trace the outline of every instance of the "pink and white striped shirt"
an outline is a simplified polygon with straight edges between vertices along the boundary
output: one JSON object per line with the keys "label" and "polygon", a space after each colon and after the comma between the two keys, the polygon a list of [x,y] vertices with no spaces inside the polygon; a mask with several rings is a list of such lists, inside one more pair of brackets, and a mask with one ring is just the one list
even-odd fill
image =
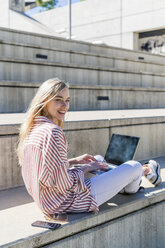
{"label": "pink and white striped shirt", "polygon": [[29,193],[42,211],[46,214],[52,214],[66,212],[80,212],[91,211],[98,212],[98,207],[96,201],[90,194],[91,184],[89,179],[84,179],[84,174],[82,170],[78,169],[69,169],[69,162],[67,158],[68,148],[68,144],[61,128],[46,117],[41,116],[35,118],[34,125],[31,132],[24,141],[22,159],[21,163],[22,165],[22,173],[25,185]]}

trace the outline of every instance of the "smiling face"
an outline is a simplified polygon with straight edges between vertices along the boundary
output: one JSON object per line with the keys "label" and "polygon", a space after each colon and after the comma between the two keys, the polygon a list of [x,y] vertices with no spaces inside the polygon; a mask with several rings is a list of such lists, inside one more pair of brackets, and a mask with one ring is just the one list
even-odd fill
{"label": "smiling face", "polygon": [[69,107],[70,97],[69,93],[69,89],[66,87],[60,91],[51,101],[46,104],[45,109],[49,118],[55,123],[57,123],[59,121],[64,121],[66,112],[68,111]]}

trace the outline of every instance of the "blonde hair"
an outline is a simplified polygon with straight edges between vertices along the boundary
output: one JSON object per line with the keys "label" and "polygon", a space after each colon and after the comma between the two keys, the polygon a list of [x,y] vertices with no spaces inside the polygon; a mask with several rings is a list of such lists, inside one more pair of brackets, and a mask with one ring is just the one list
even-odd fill
{"label": "blonde hair", "polygon": [[[44,110],[44,108],[48,102],[50,102],[59,92],[65,88],[69,88],[68,84],[61,80],[57,78],[53,78],[44,82],[39,88],[36,94],[32,100],[30,105],[27,111],[27,115],[25,119],[20,128],[19,137],[19,142],[17,150],[17,154],[20,161],[21,158],[22,150],[23,143],[28,134],[32,128],[33,127],[34,119],[37,116],[47,116],[47,115]],[[56,124],[62,128],[63,124],[63,121],[57,121],[57,123]]]}

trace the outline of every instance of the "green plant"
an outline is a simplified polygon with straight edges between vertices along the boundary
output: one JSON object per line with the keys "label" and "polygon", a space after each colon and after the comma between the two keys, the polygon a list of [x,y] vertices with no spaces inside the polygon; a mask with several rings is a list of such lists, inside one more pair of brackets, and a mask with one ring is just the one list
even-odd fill
{"label": "green plant", "polygon": [[58,0],[50,0],[46,1],[40,0],[36,0],[37,6],[41,6],[46,8],[46,10],[48,10],[53,9],[58,2]]}

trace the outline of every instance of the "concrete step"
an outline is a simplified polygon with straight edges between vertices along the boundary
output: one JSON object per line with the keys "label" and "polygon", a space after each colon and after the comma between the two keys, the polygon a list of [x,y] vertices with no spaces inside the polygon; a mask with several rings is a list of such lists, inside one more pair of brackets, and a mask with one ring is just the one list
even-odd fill
{"label": "concrete step", "polygon": [[[165,108],[165,88],[145,87],[134,87],[108,86],[100,85],[92,86],[70,85],[70,93],[71,97],[70,108],[71,111],[90,110],[127,109],[152,108]],[[37,90],[40,84],[36,83],[6,82],[2,81],[0,83],[0,113],[6,113],[25,112],[29,104]]]}
{"label": "concrete step", "polygon": [[9,59],[0,57],[0,80],[9,80],[13,81],[30,82],[42,82],[52,77],[58,76],[58,77],[70,82],[75,85],[105,85],[139,87],[157,87],[164,88],[165,86],[164,80],[165,74],[161,73],[138,72],[134,72],[127,70],[123,70],[107,68],[103,68],[91,66],[83,65],[52,63],[44,61],[37,61],[22,59]]}
{"label": "concrete step", "polygon": [[[152,248],[157,247],[159,241],[159,247],[164,248],[164,234],[165,236],[164,225],[165,179],[165,157],[154,158],[161,164],[161,174],[164,181],[155,189],[144,177],[142,183],[146,190],[130,195],[123,195],[119,194],[102,205],[98,214],[87,213],[75,214],[68,214],[68,223],[62,225],[61,229],[51,231],[41,228],[36,228],[31,226],[31,223],[37,220],[45,220],[43,215],[31,198],[28,194],[24,186],[1,191],[0,192],[0,228],[1,232],[0,247],[5,248],[15,248],[54,247],[58,247],[62,248],[67,247],[86,247],[85,244],[90,244],[91,248],[110,247],[112,246],[117,248],[138,247],[150,247]],[[130,229],[136,229],[136,234],[130,231]]]}
{"label": "concrete step", "polygon": [[133,60],[137,60],[144,61],[161,64],[165,64],[165,57],[160,55],[155,55],[144,52],[134,51],[126,49],[113,47],[105,45],[98,45],[87,42],[72,40],[71,41],[63,38],[47,35],[38,34],[16,30],[9,29],[1,27],[0,28],[0,40],[2,41],[27,44],[40,48],[44,47],[50,49],[57,49],[71,51],[90,53],[104,56],[121,57]]}
{"label": "concrete step", "polygon": [[[84,153],[105,155],[112,133],[116,133],[132,135],[140,137],[140,142],[135,155],[135,159],[138,160],[146,159],[150,157],[164,156],[165,146],[165,115],[164,117],[165,109],[145,109],[137,110],[133,109],[131,110],[122,110],[100,111],[92,111],[68,112],[64,126],[64,130],[67,140],[69,141],[70,147],[69,157],[74,157]],[[20,114],[17,113],[13,114],[1,114],[0,119],[0,189],[3,189],[22,185],[23,183],[21,175],[21,169],[17,162],[16,149],[18,138],[19,127],[25,117],[25,114]]]}
{"label": "concrete step", "polygon": [[53,63],[71,64],[80,65],[98,66],[101,68],[111,68],[124,70],[128,70],[134,72],[144,72],[161,73],[165,73],[165,69],[164,60],[162,64],[161,61],[158,63],[154,61],[152,62],[146,60],[134,58],[135,59],[130,59],[126,57],[114,57],[106,54],[106,55],[88,52],[74,51],[71,50],[47,48],[43,46],[39,47],[36,45],[32,45],[24,43],[17,43],[4,41],[0,41],[0,51],[1,57],[10,59],[11,58],[32,60],[35,61],[45,61]]}

